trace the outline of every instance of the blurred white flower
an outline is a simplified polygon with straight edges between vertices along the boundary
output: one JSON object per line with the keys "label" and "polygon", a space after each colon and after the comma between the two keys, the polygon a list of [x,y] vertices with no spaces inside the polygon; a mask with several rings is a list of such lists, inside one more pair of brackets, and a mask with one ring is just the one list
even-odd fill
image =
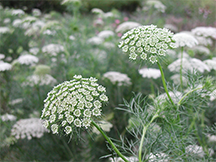
{"label": "blurred white flower", "polygon": [[160,77],[161,75],[160,70],[159,69],[149,68],[143,68],[139,70],[139,72],[142,76],[144,78],[151,78],[156,79]]}
{"label": "blurred white flower", "polygon": [[197,27],[191,30],[191,31],[194,35],[206,37],[210,37],[214,39],[216,39],[216,28],[214,27],[208,27],[200,26],[202,27]]}
{"label": "blurred white flower", "polygon": [[9,102],[8,104],[11,105],[15,105],[21,103],[22,103],[23,99],[22,98],[19,98],[15,99]]}
{"label": "blurred white flower", "polygon": [[39,48],[35,47],[31,48],[30,47],[29,52],[32,54],[37,55],[39,51]]}
{"label": "blurred white flower", "polygon": [[0,34],[3,34],[11,32],[9,31],[11,30],[7,27],[0,27]]}
{"label": "blurred white flower", "polygon": [[[183,58],[182,61],[182,65],[183,71],[181,72],[186,73],[187,73],[189,70],[192,74],[193,70],[196,70],[202,73],[206,70],[206,71],[210,71],[209,67],[204,63],[200,60],[196,58]],[[168,66],[168,69],[172,72],[178,72],[180,71],[181,59],[179,59],[175,61]]]}
{"label": "blurred white flower", "polygon": [[27,137],[28,140],[30,140],[33,138],[31,137],[41,138],[45,132],[50,132],[45,128],[43,127],[42,122],[43,121],[38,118],[31,118],[27,119],[22,119],[16,122],[13,126],[11,130],[11,135],[15,137],[17,139],[23,139]]}
{"label": "blurred white flower", "polygon": [[178,28],[174,25],[172,24],[165,24],[164,27],[165,28],[169,29],[174,32],[178,32]]}
{"label": "blurred white flower", "polygon": [[[197,145],[190,145],[186,147],[185,150],[187,154],[193,154],[201,158],[203,158],[205,156],[205,152],[204,152],[202,147]],[[213,149],[209,149],[209,154],[211,157],[214,153]]]}
{"label": "blurred white flower", "polygon": [[32,12],[33,16],[41,16],[42,13],[41,12],[39,9],[34,8],[33,10],[32,8]]}
{"label": "blurred white flower", "polygon": [[170,159],[168,155],[164,153],[160,152],[161,153],[157,153],[155,154],[151,153],[147,156],[148,160],[148,162],[169,162]]}
{"label": "blurred white flower", "polygon": [[53,56],[56,56],[58,53],[63,52],[64,52],[64,47],[62,45],[58,44],[47,44],[49,45],[44,45],[46,46],[42,47],[42,51],[43,53],[47,53]]}
{"label": "blurred white flower", "polygon": [[32,87],[36,85],[41,85],[39,86],[48,85],[53,86],[57,83],[56,79],[51,76],[52,75],[46,74],[44,75],[34,75],[28,76],[26,81],[21,85],[26,86],[30,86]]}
{"label": "blurred white flower", "polygon": [[33,24],[32,22],[32,26],[36,26],[42,28],[45,26],[45,22],[44,22],[40,20],[36,20]]}
{"label": "blurred white flower", "polygon": [[[168,92],[174,103],[177,104],[178,102],[182,97],[183,96],[181,92],[177,91],[174,92],[174,93],[170,91],[171,92]],[[155,102],[159,104],[159,105],[163,103],[168,100],[167,94],[165,93],[164,93],[160,95],[155,98]]]}
{"label": "blurred white flower", "polygon": [[199,45],[210,46],[208,45],[212,46],[213,44],[213,42],[211,38],[209,38],[201,36],[196,36],[197,42],[198,40]]}
{"label": "blurred white flower", "polygon": [[104,42],[104,44],[103,44],[105,48],[110,49],[111,49],[115,48],[115,44],[111,42]]}
{"label": "blurred white flower", "polygon": [[216,70],[216,60],[211,60],[210,59],[202,61],[208,66],[210,70]]}
{"label": "blurred white flower", "polygon": [[23,19],[22,20],[23,23],[26,22],[32,23],[36,21],[38,19],[36,17],[32,16],[28,16]]}
{"label": "blurred white flower", "polygon": [[12,26],[17,27],[21,27],[22,25],[22,20],[20,19],[15,19],[12,24]]}
{"label": "blurred white flower", "polygon": [[70,35],[69,38],[71,40],[75,40],[75,37],[72,35]]}
{"label": "blurred white flower", "polygon": [[37,57],[29,54],[27,54],[19,56],[17,60],[20,64],[31,65],[32,65],[38,62],[39,60]]}
{"label": "blurred white flower", "polygon": [[0,116],[2,121],[15,121],[17,117],[13,115],[9,114],[5,114]]}
{"label": "blurred white flower", "polygon": [[115,35],[113,31],[109,30],[103,30],[105,31],[101,31],[100,34],[99,32],[97,36],[103,39],[111,37]]}
{"label": "blurred white flower", "polygon": [[3,22],[5,24],[7,24],[11,22],[11,19],[9,18],[5,18]]}
{"label": "blurred white flower", "polygon": [[26,30],[24,34],[27,36],[31,36],[38,35],[40,30],[41,29],[37,26],[31,26],[30,28]]}
{"label": "blurred white flower", "polygon": [[108,79],[114,84],[118,83],[116,84],[119,86],[126,85],[130,85],[131,83],[131,79],[126,75],[128,74],[124,74],[119,72],[114,71],[110,71],[105,73],[104,72],[103,77]]}
{"label": "blurred white flower", "polygon": [[121,23],[116,29],[115,32],[118,33],[123,33],[131,29],[142,25],[136,22],[132,22],[128,21],[126,22]]}
{"label": "blurred white flower", "polygon": [[56,33],[56,31],[52,31],[48,29],[44,31],[43,34],[46,35],[55,35]]}
{"label": "blurred white flower", "polygon": [[210,50],[206,47],[202,46],[193,46],[195,47],[191,48],[193,50],[197,53],[205,54],[209,55],[210,54]]}
{"label": "blurred white flower", "polygon": [[[175,74],[169,78],[172,78],[170,79],[174,81],[172,82],[176,85],[180,85],[181,84],[180,81],[180,74]],[[182,77],[183,85],[186,86],[188,81],[183,75]]]}
{"label": "blurred white flower", "polygon": [[100,26],[104,25],[104,21],[100,18],[95,20],[94,19],[94,23],[96,26]]}
{"label": "blurred white flower", "polygon": [[177,33],[173,35],[173,39],[177,42],[175,42],[176,47],[183,47],[187,46],[188,47],[192,47],[198,45],[198,41],[196,39],[193,35],[186,32],[179,32],[181,33]]}
{"label": "blurred white flower", "polygon": [[216,143],[216,135],[212,135],[208,134],[207,137],[208,137],[208,141],[211,143]]}
{"label": "blurred white flower", "polygon": [[[107,132],[111,131],[110,130],[113,126],[110,122],[106,121],[98,121],[98,125],[100,126],[103,131]],[[100,133],[97,128],[93,127],[92,132],[93,132],[99,135]]]}
{"label": "blurred white flower", "polygon": [[210,98],[210,101],[212,101],[216,99],[216,89],[214,90],[209,94]]}
{"label": "blurred white flower", "polygon": [[0,61],[5,58],[5,55],[4,54],[0,54]]}
{"label": "blurred white flower", "polygon": [[101,38],[97,36],[95,36],[93,37],[88,39],[87,42],[88,43],[93,45],[97,45],[102,44],[104,40]]}
{"label": "blurred white flower", "polygon": [[[115,158],[110,157],[109,160],[111,162],[124,162],[124,160],[120,157],[113,157]],[[130,162],[138,162],[139,161],[137,157],[132,157],[134,156],[130,157],[124,157]]]}
{"label": "blurred white flower", "polygon": [[100,9],[98,8],[94,8],[90,11],[93,13],[97,14],[101,14],[101,15],[105,13]]}
{"label": "blurred white flower", "polygon": [[11,11],[12,15],[20,15],[18,16],[23,15],[26,13],[22,10],[20,9],[19,9],[14,9]]}
{"label": "blurred white flower", "polygon": [[163,13],[165,12],[166,6],[161,2],[157,0],[147,0],[146,3],[147,5],[151,7],[152,6],[159,11]]}
{"label": "blurred white flower", "polygon": [[11,69],[12,67],[12,65],[8,63],[1,61],[0,62],[0,71],[6,71]]}

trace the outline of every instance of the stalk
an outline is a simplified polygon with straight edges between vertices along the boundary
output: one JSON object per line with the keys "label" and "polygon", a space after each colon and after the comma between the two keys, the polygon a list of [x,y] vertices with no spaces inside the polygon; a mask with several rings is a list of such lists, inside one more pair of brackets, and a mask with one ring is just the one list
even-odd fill
{"label": "stalk", "polygon": [[119,156],[120,157],[126,162],[129,162],[120,152],[116,147],[111,140],[104,132],[92,119],[92,124],[99,130],[97,131],[101,131],[100,132],[109,143],[112,147],[113,149]]}

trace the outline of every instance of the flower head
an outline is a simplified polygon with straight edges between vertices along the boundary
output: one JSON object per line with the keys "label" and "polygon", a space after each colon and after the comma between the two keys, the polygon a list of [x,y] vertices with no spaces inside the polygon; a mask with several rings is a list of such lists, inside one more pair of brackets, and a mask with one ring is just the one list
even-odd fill
{"label": "flower head", "polygon": [[91,123],[91,118],[101,116],[101,110],[102,104],[108,101],[108,97],[104,94],[106,91],[105,87],[97,83],[97,79],[92,77],[90,78],[84,78],[80,75],[75,75],[73,80],[64,82],[54,87],[52,91],[49,92],[47,97],[44,101],[44,108],[42,112],[41,118],[44,119],[44,126],[51,129],[53,134],[58,133],[61,131],[67,133],[65,134],[70,134],[74,129],[83,127],[88,128]]}
{"label": "flower head", "polygon": [[131,79],[125,74],[118,72],[112,71],[110,71],[105,73],[104,72],[103,77],[108,79],[114,84],[119,83],[116,85],[120,86],[125,85],[130,85],[131,83]]}
{"label": "flower head", "polygon": [[0,71],[6,71],[11,69],[12,67],[12,65],[8,63],[1,61],[0,62]]}
{"label": "flower head", "polygon": [[26,55],[22,55],[18,57],[17,61],[21,64],[29,65],[33,65],[33,64],[38,62],[39,60],[37,57],[29,54],[24,54]]}
{"label": "flower head", "polygon": [[173,39],[176,41],[175,44],[177,47],[182,47],[186,46],[189,47],[193,47],[197,45],[198,45],[198,41],[196,39],[192,34],[185,32],[179,32],[181,33],[174,34]]}
{"label": "flower head", "polygon": [[144,78],[152,78],[156,79],[160,77],[161,75],[160,70],[151,68],[143,68],[139,70],[139,72],[142,76]]}
{"label": "flower head", "polygon": [[120,42],[119,47],[123,49],[121,50],[124,52],[129,52],[129,59],[135,60],[139,58],[143,60],[148,60],[152,63],[154,63],[158,61],[158,57],[165,56],[166,52],[166,50],[170,48],[174,48],[174,41],[172,38],[173,34],[167,29],[163,28],[163,29],[157,27],[153,25],[149,25],[147,26],[142,26],[135,28],[132,29],[124,34],[121,38],[123,41]]}
{"label": "flower head", "polygon": [[43,136],[44,132],[49,132],[49,130],[43,127],[42,122],[40,119],[36,118],[31,118],[27,119],[22,119],[16,122],[14,126],[12,127],[11,134],[13,137],[14,135],[16,139],[24,139],[26,136],[29,141],[32,137],[42,138],[41,137]]}

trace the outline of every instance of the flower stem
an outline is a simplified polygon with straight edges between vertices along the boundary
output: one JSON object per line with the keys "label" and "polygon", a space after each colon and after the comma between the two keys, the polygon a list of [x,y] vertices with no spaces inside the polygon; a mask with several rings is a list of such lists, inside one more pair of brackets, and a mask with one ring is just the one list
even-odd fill
{"label": "flower stem", "polygon": [[129,162],[120,152],[113,143],[110,139],[98,125],[92,120],[92,124],[99,130],[97,131],[101,131],[100,132],[109,143],[112,147],[113,149],[125,162]]}
{"label": "flower stem", "polygon": [[150,125],[154,120],[155,119],[159,116],[158,114],[160,110],[161,109],[158,109],[154,116],[153,116],[151,120],[147,125],[143,127],[143,131],[140,144],[139,147],[139,162],[142,162],[142,149],[144,141],[145,135],[147,130]]}
{"label": "flower stem", "polygon": [[187,92],[179,101],[177,105],[179,106],[177,107],[179,107],[184,98],[189,94],[197,90],[202,89],[203,89],[205,85],[204,86],[196,88]]}
{"label": "flower stem", "polygon": [[162,81],[164,88],[165,91],[170,101],[173,105],[175,105],[173,101],[168,92],[167,85],[166,87],[165,77],[161,66],[159,62],[157,62],[157,64],[160,70],[161,74]]}
{"label": "flower stem", "polygon": [[181,57],[180,70],[180,87],[182,91],[183,85],[183,80],[182,75],[183,61],[183,46],[181,49]]}

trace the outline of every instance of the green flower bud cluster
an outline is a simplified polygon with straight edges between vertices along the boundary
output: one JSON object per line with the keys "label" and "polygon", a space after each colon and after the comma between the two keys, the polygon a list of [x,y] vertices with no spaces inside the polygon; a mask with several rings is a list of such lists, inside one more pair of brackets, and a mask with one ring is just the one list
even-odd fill
{"label": "green flower bud cluster", "polygon": [[120,49],[121,47],[123,52],[128,52],[129,50],[129,59],[136,60],[138,55],[142,60],[148,60],[148,58],[151,63],[154,63],[158,61],[158,57],[163,56],[165,56],[166,50],[170,48],[175,48],[174,40],[172,39],[173,35],[168,29],[164,28],[157,28],[157,26],[153,25],[149,25],[145,26],[140,26],[132,29],[124,34],[121,38],[123,41],[120,42],[119,47]]}
{"label": "green flower bud cluster", "polygon": [[67,134],[71,133],[73,129],[78,128],[85,127],[86,129],[90,126],[91,122],[91,118],[101,116],[101,109],[102,105],[108,101],[108,97],[105,94],[106,88],[101,85],[97,84],[97,79],[92,77],[88,78],[84,78],[80,75],[75,75],[73,80],[64,82],[54,87],[52,91],[49,92],[47,97],[44,101],[44,108],[41,117],[44,121],[43,123],[44,127],[51,129],[52,133],[55,134],[63,131]]}

